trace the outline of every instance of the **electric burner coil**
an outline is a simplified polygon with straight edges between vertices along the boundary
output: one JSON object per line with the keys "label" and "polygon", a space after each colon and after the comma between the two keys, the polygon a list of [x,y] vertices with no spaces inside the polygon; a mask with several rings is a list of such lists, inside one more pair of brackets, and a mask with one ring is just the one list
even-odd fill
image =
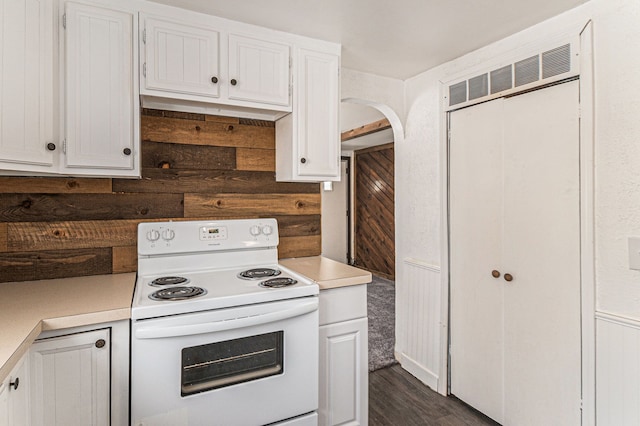
{"label": "electric burner coil", "polygon": [[254,279],[261,279],[269,277],[274,277],[280,275],[281,271],[276,269],[268,268],[254,268],[239,273],[238,276],[239,278],[251,280]]}
{"label": "electric burner coil", "polygon": [[160,277],[155,279],[150,282],[150,285],[159,287],[170,286],[175,286],[189,283],[189,279],[184,277],[176,276],[166,276]]}
{"label": "electric burner coil", "polygon": [[183,286],[181,287],[170,287],[161,289],[149,295],[150,299],[158,301],[169,301],[182,300],[189,299],[207,294],[207,292],[204,288],[189,286]]}
{"label": "electric burner coil", "polygon": [[280,288],[290,286],[296,284],[298,281],[292,278],[282,277],[277,277],[279,278],[274,278],[263,281],[259,283],[259,286],[267,288]]}

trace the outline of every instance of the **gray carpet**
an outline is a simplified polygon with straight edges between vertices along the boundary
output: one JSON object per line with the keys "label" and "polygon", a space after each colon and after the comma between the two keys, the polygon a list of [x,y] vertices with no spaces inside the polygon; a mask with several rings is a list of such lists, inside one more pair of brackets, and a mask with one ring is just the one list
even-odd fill
{"label": "gray carpet", "polygon": [[368,324],[369,358],[368,367],[369,371],[374,371],[397,363],[394,357],[395,331],[395,287],[394,282],[377,276],[373,276],[373,280],[368,286],[367,292],[368,312]]}

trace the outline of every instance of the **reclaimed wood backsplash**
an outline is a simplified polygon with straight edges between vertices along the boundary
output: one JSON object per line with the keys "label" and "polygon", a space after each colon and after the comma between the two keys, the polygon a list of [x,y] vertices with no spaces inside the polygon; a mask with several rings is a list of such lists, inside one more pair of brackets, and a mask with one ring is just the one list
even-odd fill
{"label": "reclaimed wood backsplash", "polygon": [[273,122],[154,110],[143,110],[141,123],[142,143],[141,151],[142,179],[0,177],[0,282],[30,280],[127,272],[135,271],[137,266],[137,224],[144,221],[181,220],[207,220],[241,218],[274,217],[278,220],[280,237],[279,257],[319,256],[321,249],[320,220],[320,185],[312,183],[284,183],[275,181],[275,128]]}

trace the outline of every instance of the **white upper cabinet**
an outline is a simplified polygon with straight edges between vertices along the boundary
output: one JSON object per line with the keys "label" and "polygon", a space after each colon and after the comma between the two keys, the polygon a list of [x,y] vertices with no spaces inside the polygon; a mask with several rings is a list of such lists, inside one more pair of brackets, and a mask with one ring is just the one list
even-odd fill
{"label": "white upper cabinet", "polygon": [[145,48],[145,61],[142,72],[145,83],[142,93],[148,93],[146,89],[172,92],[216,98],[220,96],[220,83],[219,47],[220,39],[219,32],[207,28],[190,25],[185,25],[160,18],[144,17],[143,41]]}
{"label": "white upper cabinet", "polygon": [[[171,104],[210,108],[209,112],[227,115],[272,119],[291,111],[290,89],[291,44],[282,39],[270,40],[268,36],[272,31],[262,29],[254,33],[243,24],[200,14],[178,13],[175,17],[143,14],[141,15],[142,39],[141,93],[144,105],[149,107],[175,109]],[[166,105],[166,98],[175,100]]]}
{"label": "white upper cabinet", "polygon": [[66,157],[62,168],[71,171],[75,168],[90,169],[89,174],[128,174],[137,175],[137,150],[134,128],[134,106],[135,100],[133,79],[133,17],[131,13],[74,3],[66,3],[66,122]]}
{"label": "white upper cabinet", "polygon": [[0,175],[43,175],[140,177],[140,106],[144,107],[276,121],[276,174],[279,181],[327,181],[340,179],[339,159],[340,45],[334,44],[150,2],[115,0],[0,0]]}
{"label": "white upper cabinet", "polygon": [[0,0],[0,174],[35,175],[108,176],[139,177],[139,108],[137,78],[137,25],[136,12],[115,10],[78,3],[47,0]]}
{"label": "white upper cabinet", "polygon": [[59,146],[54,104],[57,98],[54,94],[55,72],[57,62],[54,55],[57,38],[54,23],[57,19],[54,9],[54,2],[47,0],[0,0],[0,169],[9,170],[27,170],[50,171],[54,165],[54,155]]}
{"label": "white upper cabinet", "polygon": [[339,109],[339,59],[337,55],[323,53],[305,49],[300,49],[298,59],[298,97],[297,110],[299,127],[298,132],[298,144],[300,160],[297,164],[297,169],[299,177],[320,177],[324,180],[340,180],[339,164],[340,158]]}
{"label": "white upper cabinet", "polygon": [[298,48],[295,59],[296,67],[296,84],[294,94],[293,113],[276,122],[276,181],[340,181],[340,175],[339,93],[339,54],[302,48]]}
{"label": "white upper cabinet", "polygon": [[290,66],[290,46],[233,34],[229,34],[229,98],[232,99],[286,106],[290,104],[289,70]]}

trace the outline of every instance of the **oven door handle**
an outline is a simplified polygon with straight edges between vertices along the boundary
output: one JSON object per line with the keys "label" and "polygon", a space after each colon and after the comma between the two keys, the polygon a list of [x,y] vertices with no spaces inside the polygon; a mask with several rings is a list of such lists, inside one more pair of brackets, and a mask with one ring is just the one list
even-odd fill
{"label": "oven door handle", "polygon": [[213,322],[200,323],[174,326],[150,327],[140,327],[135,332],[135,337],[139,339],[149,339],[173,337],[202,334],[243,328],[256,325],[260,325],[296,317],[318,310],[318,302],[317,298],[312,298],[304,303],[291,308],[275,312]]}

